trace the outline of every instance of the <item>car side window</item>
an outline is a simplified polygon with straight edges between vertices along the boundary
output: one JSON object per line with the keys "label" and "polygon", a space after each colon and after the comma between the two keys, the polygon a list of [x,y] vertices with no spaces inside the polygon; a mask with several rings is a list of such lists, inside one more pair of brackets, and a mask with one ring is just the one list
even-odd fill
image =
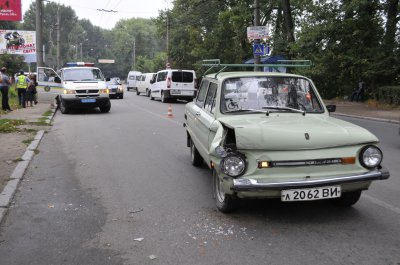
{"label": "car side window", "polygon": [[203,80],[200,87],[197,98],[196,99],[196,105],[200,107],[203,107],[207,91],[209,85],[209,81],[203,79]]}
{"label": "car side window", "polygon": [[166,76],[167,72],[162,72],[158,73],[157,77],[156,82],[164,81],[166,80]]}
{"label": "car side window", "polygon": [[213,114],[215,110],[216,94],[218,86],[216,83],[211,83],[209,86],[209,87],[205,101],[204,109],[209,112]]}

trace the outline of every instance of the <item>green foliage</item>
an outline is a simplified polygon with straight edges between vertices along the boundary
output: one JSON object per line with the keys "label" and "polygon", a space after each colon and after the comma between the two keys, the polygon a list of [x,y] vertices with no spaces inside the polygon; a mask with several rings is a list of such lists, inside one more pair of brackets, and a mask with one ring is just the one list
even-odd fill
{"label": "green foliage", "polygon": [[395,105],[400,105],[400,86],[382,86],[384,87],[380,87],[377,89],[376,98],[379,102]]}
{"label": "green foliage", "polygon": [[23,56],[8,54],[1,54],[0,57],[0,68],[4,66],[5,67],[7,68],[7,74],[8,74],[10,78],[14,75],[13,74],[18,72],[24,69],[24,58]]}

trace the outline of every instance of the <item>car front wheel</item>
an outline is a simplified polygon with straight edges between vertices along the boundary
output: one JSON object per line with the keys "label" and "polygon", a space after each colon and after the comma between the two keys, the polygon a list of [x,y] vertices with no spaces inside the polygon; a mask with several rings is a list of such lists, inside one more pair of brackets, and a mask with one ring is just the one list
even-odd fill
{"label": "car front wheel", "polygon": [[109,105],[99,107],[101,112],[104,113],[108,113],[109,112],[111,108],[111,104],[107,104]]}
{"label": "car front wheel", "polygon": [[68,114],[69,110],[65,105],[62,99],[60,99],[60,110],[62,114]]}
{"label": "car front wheel", "polygon": [[361,194],[362,191],[360,190],[357,191],[347,192],[342,193],[341,197],[334,199],[334,203],[337,205],[347,207],[349,207],[357,203],[360,198]]}
{"label": "car front wheel", "polygon": [[239,198],[234,195],[226,194],[223,188],[223,182],[216,172],[214,168],[212,171],[213,177],[213,187],[214,195],[216,202],[216,206],[218,210],[224,213],[229,213],[235,211],[239,206]]}

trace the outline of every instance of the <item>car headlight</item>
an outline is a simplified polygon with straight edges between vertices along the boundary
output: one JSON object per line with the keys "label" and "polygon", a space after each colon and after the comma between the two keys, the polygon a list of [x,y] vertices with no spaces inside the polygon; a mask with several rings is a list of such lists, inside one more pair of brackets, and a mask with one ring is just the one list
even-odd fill
{"label": "car headlight", "polygon": [[222,159],[221,164],[221,169],[223,173],[232,177],[238,177],[244,174],[246,169],[246,163],[244,155],[237,153],[229,153],[227,156]]}
{"label": "car headlight", "polygon": [[363,167],[370,169],[374,168],[378,166],[379,166],[382,161],[383,156],[382,151],[377,147],[372,145],[368,145],[361,149],[359,157],[360,162]]}
{"label": "car headlight", "polygon": [[63,92],[65,94],[76,94],[76,91],[74,90],[68,89],[64,89]]}
{"label": "car headlight", "polygon": [[105,89],[100,89],[99,92],[101,94],[109,94],[109,89],[107,88]]}

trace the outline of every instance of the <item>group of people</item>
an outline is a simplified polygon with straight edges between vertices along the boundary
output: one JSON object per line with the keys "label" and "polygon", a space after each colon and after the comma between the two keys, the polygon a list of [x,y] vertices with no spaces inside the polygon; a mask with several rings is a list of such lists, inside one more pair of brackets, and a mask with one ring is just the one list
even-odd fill
{"label": "group of people", "polygon": [[[32,106],[37,103],[37,92],[36,88],[38,84],[36,80],[36,75],[32,74],[28,76],[25,75],[22,70],[15,80],[17,93],[19,101],[19,105],[24,108],[28,106]],[[10,85],[13,83],[11,78],[6,74],[7,70],[4,66],[0,70],[0,87],[2,98],[2,111],[12,111],[9,104],[9,93]]]}

